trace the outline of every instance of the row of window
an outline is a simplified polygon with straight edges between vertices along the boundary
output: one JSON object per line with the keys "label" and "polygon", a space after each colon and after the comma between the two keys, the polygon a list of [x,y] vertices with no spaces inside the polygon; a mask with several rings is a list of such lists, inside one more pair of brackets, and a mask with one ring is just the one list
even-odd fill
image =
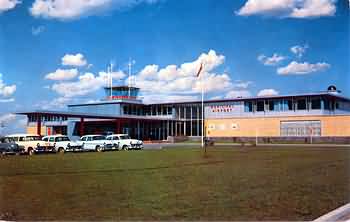
{"label": "row of window", "polygon": [[281,121],[280,126],[280,135],[283,136],[321,136],[321,122],[319,121]]}
{"label": "row of window", "polygon": [[312,110],[327,109],[338,109],[339,105],[337,102],[330,101],[318,98],[308,100],[305,98],[302,99],[292,100],[293,99],[275,100],[268,100],[248,101],[244,102],[244,111],[247,112],[253,112],[276,111],[286,111],[303,110],[307,110],[314,109]]}
{"label": "row of window", "polygon": [[[42,116],[41,119],[41,121],[67,121],[68,118],[67,117],[53,116]],[[28,117],[28,121],[31,122],[36,122],[38,121],[38,117],[37,116],[29,115]]]}

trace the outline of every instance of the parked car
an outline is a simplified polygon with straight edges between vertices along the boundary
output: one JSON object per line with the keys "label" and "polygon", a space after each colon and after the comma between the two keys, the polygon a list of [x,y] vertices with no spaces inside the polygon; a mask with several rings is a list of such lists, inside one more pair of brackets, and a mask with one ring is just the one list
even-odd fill
{"label": "parked car", "polygon": [[19,154],[23,152],[23,148],[21,147],[17,144],[15,142],[12,138],[4,137],[0,137],[0,154],[2,155],[16,153],[16,154],[18,153]]}
{"label": "parked car", "polygon": [[24,150],[24,152],[28,153],[30,155],[41,152],[52,152],[53,150],[53,148],[52,147],[48,147],[46,143],[43,141],[42,141],[40,136],[39,135],[31,134],[11,134],[13,135],[8,135],[5,137],[12,138],[18,145],[23,146]]}
{"label": "parked car", "polygon": [[46,136],[41,139],[46,143],[47,148],[48,147],[52,147],[55,152],[64,153],[64,152],[77,151],[81,151],[83,150],[81,145],[76,142],[71,141],[68,136],[60,135],[53,135],[49,136]]}
{"label": "parked car", "polygon": [[78,143],[82,146],[84,150],[93,150],[99,152],[107,150],[117,150],[118,148],[119,147],[115,147],[111,141],[107,140],[106,141],[106,137],[102,135],[86,135],[82,137]]}
{"label": "parked car", "polygon": [[125,134],[113,134],[106,137],[106,138],[114,144],[114,146],[118,146],[118,148],[123,150],[138,149],[143,149],[143,143],[141,140],[131,139],[129,135]]}

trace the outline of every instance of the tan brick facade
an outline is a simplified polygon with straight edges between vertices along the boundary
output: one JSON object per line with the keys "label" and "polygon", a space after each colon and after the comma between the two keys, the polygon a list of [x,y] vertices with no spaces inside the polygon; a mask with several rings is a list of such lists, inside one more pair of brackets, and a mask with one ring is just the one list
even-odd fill
{"label": "tan brick facade", "polygon": [[255,118],[251,117],[245,118],[214,119],[208,119],[205,121],[206,127],[206,135],[209,137],[253,137],[257,136],[262,137],[275,137],[280,136],[280,121],[287,121],[316,120],[321,121],[321,136],[325,136],[350,137],[350,115],[345,116],[307,116],[279,117],[261,117]]}

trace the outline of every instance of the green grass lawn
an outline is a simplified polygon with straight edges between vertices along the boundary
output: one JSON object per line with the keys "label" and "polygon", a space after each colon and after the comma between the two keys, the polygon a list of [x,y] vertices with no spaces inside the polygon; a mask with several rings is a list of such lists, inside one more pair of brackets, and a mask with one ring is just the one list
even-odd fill
{"label": "green grass lawn", "polygon": [[208,149],[208,155],[204,156],[200,149],[186,148],[121,152],[68,154],[62,155],[12,156],[0,158],[0,219],[23,220],[195,220],[312,220],[350,201],[350,148],[257,148],[252,147],[240,148],[218,147]]}

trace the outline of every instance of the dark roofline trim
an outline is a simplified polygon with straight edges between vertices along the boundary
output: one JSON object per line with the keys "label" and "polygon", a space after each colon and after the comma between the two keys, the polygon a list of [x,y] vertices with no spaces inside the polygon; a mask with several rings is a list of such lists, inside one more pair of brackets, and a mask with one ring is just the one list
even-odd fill
{"label": "dark roofline trim", "polygon": [[[259,100],[273,99],[292,98],[306,97],[309,96],[311,97],[324,96],[336,98],[345,101],[350,102],[350,98],[348,98],[330,93],[326,92],[321,93],[299,94],[291,95],[287,95],[265,96],[256,97],[234,98],[223,99],[213,100],[205,100],[204,103],[212,103],[229,102]],[[123,101],[113,102],[105,102],[101,101],[101,103],[96,103],[78,104],[74,104],[68,105],[68,107],[85,106],[99,105],[116,104],[123,104],[144,105],[167,105],[188,104],[199,104],[202,102],[197,100],[197,101],[172,102],[156,103],[135,103]]]}
{"label": "dark roofline trim", "polygon": [[14,114],[21,115],[32,115],[51,116],[57,116],[71,118],[81,118],[100,119],[113,119],[118,120],[122,119],[133,120],[141,120],[158,121],[167,120],[165,119],[158,118],[154,118],[151,116],[146,116],[148,117],[142,116],[121,116],[103,115],[80,113],[69,112],[51,111],[35,111],[31,112],[18,112]]}

